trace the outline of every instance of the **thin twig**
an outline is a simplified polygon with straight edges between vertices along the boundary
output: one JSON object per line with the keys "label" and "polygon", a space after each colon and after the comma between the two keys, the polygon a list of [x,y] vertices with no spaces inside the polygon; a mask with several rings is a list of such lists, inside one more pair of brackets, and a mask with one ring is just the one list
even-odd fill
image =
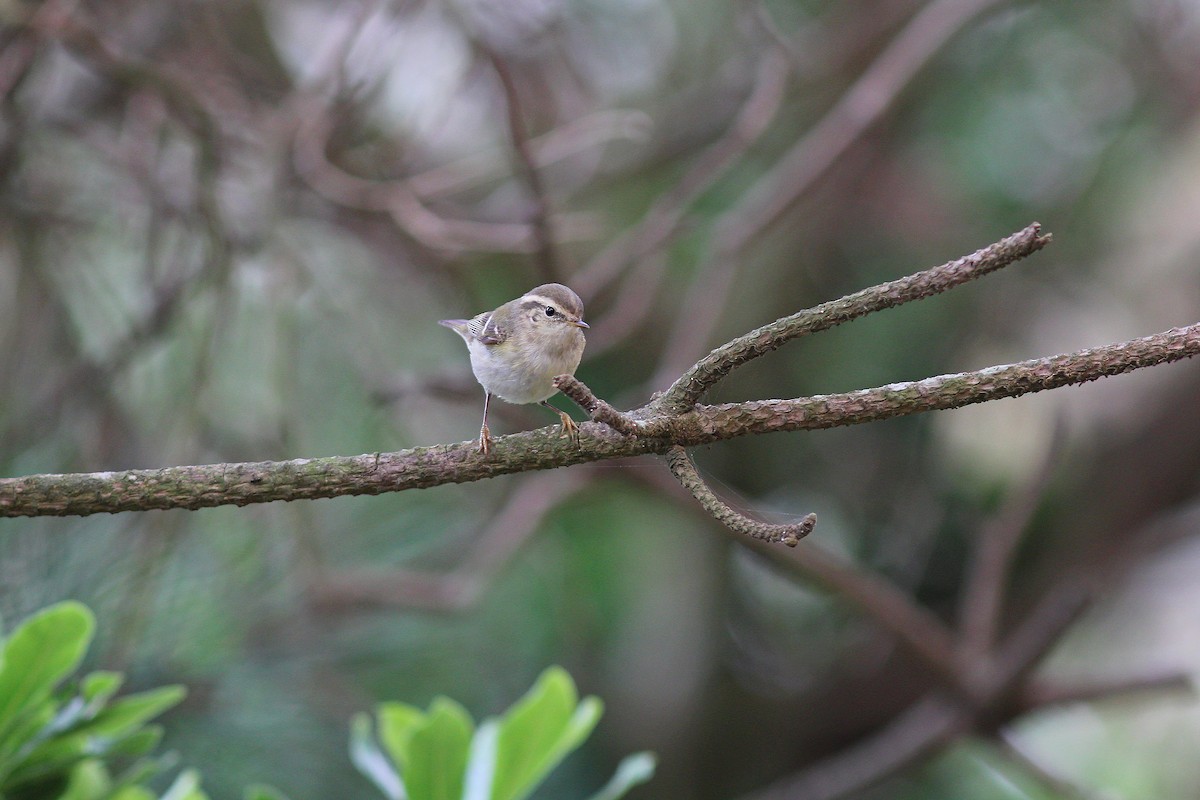
{"label": "thin twig", "polygon": [[835,800],[863,790],[929,757],[970,730],[972,723],[971,713],[942,698],[931,696],[915,704],[877,733],[827,758],[752,795],[752,800]]}
{"label": "thin twig", "polygon": [[709,341],[732,286],[742,251],[749,243],[781,217],[784,212],[811,188],[817,179],[892,106],[902,90],[954,33],[997,0],[938,0],[924,7],[831,109],[803,138],[778,160],[732,209],[725,213],[715,227],[707,257],[687,291],[681,308],[691,310],[702,309],[704,313],[682,313],[668,336],[652,385],[662,385],[685,368]]}
{"label": "thin twig", "polygon": [[1024,229],[969,255],[948,263],[858,292],[778,320],[737,338],[714,350],[681,375],[653,405],[665,411],[679,413],[690,407],[709,389],[735,368],[779,347],[790,340],[839,325],[870,313],[935,295],[1005,267],[1045,247],[1051,240],[1051,235],[1041,235],[1039,223],[1034,223]]}
{"label": "thin twig", "polygon": [[[534,166],[539,170],[575,155],[621,139],[639,141],[648,138],[651,122],[646,113],[638,110],[613,109],[594,112],[565,123],[529,140],[529,146]],[[464,191],[485,182],[502,177],[496,152],[485,150],[470,154],[412,175],[406,181],[412,191],[425,200]]]}
{"label": "thin twig", "polygon": [[270,462],[234,463],[67,475],[42,475],[0,479],[0,517],[74,515],[170,508],[195,508],[338,496],[379,494],[630,456],[665,452],[673,445],[691,447],[740,436],[781,431],[816,430],[947,409],[1090,381],[1200,354],[1199,323],[1127,342],[1008,365],[841,394],[707,406],[674,416],[653,414],[649,405],[626,415],[640,421],[638,436],[625,436],[604,425],[584,423],[578,443],[561,438],[556,427],[499,437],[488,456],[481,455],[473,441],[377,454]]}
{"label": "thin twig", "polygon": [[1000,730],[991,740],[1006,757],[1062,800],[1098,800],[1099,796],[1072,781],[1065,778],[1045,765],[1023,745],[1012,730]]}
{"label": "thin twig", "polygon": [[1197,688],[1190,672],[1183,670],[1166,670],[1156,673],[1101,679],[1083,680],[1064,685],[1041,681],[1032,683],[1021,692],[1014,709],[1014,715],[1021,715],[1050,708],[1123,698],[1132,694],[1155,693],[1185,693],[1196,694]]}
{"label": "thin twig", "polygon": [[1075,622],[1090,606],[1095,596],[1098,580],[1078,575],[1067,575],[1060,579],[1034,609],[999,646],[991,668],[984,678],[987,684],[982,690],[995,697],[1012,695],[1060,641],[1063,632]]}
{"label": "thin twig", "polygon": [[624,413],[619,411],[605,401],[597,397],[583,382],[571,375],[561,375],[554,378],[554,385],[565,395],[587,412],[594,421],[602,423],[627,436],[637,436],[642,433],[642,425],[635,419]]}
{"label": "thin twig", "polygon": [[1039,467],[1020,490],[1014,493],[1001,513],[983,528],[965,586],[960,615],[961,646],[963,663],[971,663],[992,650],[1000,623],[1006,581],[1022,534],[1030,522],[1058,460],[1065,440],[1065,426],[1060,418],[1056,422],[1045,454]]}
{"label": "thin twig", "polygon": [[[791,549],[785,550],[759,540],[750,540],[729,530],[731,538],[739,544],[754,550],[778,568],[805,582],[813,584],[860,612],[873,624],[892,637],[915,661],[924,665],[952,693],[967,699],[970,688],[955,660],[955,645],[951,630],[934,615],[914,601],[912,597],[884,577],[839,556],[810,539]],[[690,510],[700,511],[679,488],[678,482],[658,471],[636,470],[629,477],[675,497]]]}
{"label": "thin twig", "polygon": [[406,569],[339,572],[317,577],[310,589],[313,604],[324,611],[388,607],[406,607],[430,610],[457,611],[474,606],[488,585],[539,527],[542,521],[569,496],[586,486],[592,476],[585,471],[541,473],[518,486],[467,548],[461,562],[451,572],[439,573]]}
{"label": "thin twig", "polygon": [[789,551],[783,551],[776,548],[754,547],[775,563],[803,580],[813,582],[860,611],[877,626],[893,635],[899,644],[938,679],[941,684],[957,696],[968,697],[972,691],[957,663],[955,644],[951,630],[934,615],[915,602],[912,597],[887,580],[836,555],[812,541]]}
{"label": "thin twig", "polygon": [[672,447],[667,454],[667,463],[674,476],[713,518],[736,533],[770,543],[780,543],[793,548],[814,529],[817,520],[816,513],[809,513],[800,523],[786,524],[773,524],[755,520],[736,511],[719,499],[702,478],[683,447]]}
{"label": "thin twig", "polygon": [[667,245],[680,230],[687,211],[695,200],[703,194],[759,140],[777,114],[782,102],[789,66],[786,55],[777,48],[769,48],[760,61],[751,92],[738,111],[726,133],[696,158],[682,177],[666,192],[659,196],[635,226],[617,237],[572,278],[573,287],[584,297],[593,296],[614,279],[628,263],[645,259]]}
{"label": "thin twig", "polygon": [[[297,126],[293,142],[292,158],[296,171],[313,190],[332,202],[348,207],[389,214],[400,228],[422,244],[434,250],[449,251],[535,252],[537,247],[535,231],[526,223],[488,222],[439,216],[429,209],[405,181],[374,181],[350,174],[330,162],[325,153],[333,122],[327,109],[315,100],[296,114]],[[560,226],[559,235],[569,239],[591,234],[585,219],[576,217],[574,222]]]}
{"label": "thin twig", "polygon": [[974,18],[1001,0],[938,0],[923,7],[888,46],[815,126],[769,169],[732,212],[723,219],[716,235],[718,252],[722,258],[735,255],[750,241],[773,223],[856,141],[892,107],[902,91],[953,35]]}
{"label": "thin twig", "polygon": [[536,243],[536,257],[542,282],[557,282],[564,274],[555,239],[551,206],[541,175],[532,153],[518,89],[508,64],[495,51],[477,41],[477,46],[481,49],[491,64],[500,84],[505,102],[507,121],[514,153],[530,195],[532,203],[530,222]]}

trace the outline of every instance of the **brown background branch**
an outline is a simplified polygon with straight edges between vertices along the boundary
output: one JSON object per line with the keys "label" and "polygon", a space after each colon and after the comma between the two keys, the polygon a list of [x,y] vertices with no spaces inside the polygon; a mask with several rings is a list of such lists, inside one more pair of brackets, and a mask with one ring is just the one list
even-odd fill
{"label": "brown background branch", "polygon": [[[649,747],[662,755],[654,795],[722,799],[777,783],[824,796],[892,778],[925,795],[1007,771],[1056,791],[1104,781],[1055,748],[1076,718],[1057,705],[1187,684],[1163,662],[1196,672],[1172,636],[1187,615],[1200,435],[1195,367],[1165,370],[1083,391],[861,428],[697,446],[726,436],[855,422],[973,400],[949,377],[889,386],[883,384],[1112,342],[1194,321],[1197,222],[1186,135],[1198,76],[1169,55],[1180,40],[1177,15],[1109,7],[1053,13],[986,0],[828,4],[637,4],[596,15],[573,4],[360,4],[293,9],[285,4],[127,0],[89,5],[53,0],[13,12],[0,52],[0,240],[0,422],[3,489],[11,514],[177,505],[181,486],[194,506],[393,489],[532,469],[521,477],[363,500],[182,513],[0,521],[0,615],[12,621],[62,596],[91,602],[110,634],[97,637],[96,663],[194,684],[195,735],[225,748],[220,764],[252,750],[227,737],[232,717],[272,725],[281,701],[308,744],[254,762],[255,777],[287,789],[298,768],[313,796],[338,794],[345,762],[322,744],[345,735],[340,720],[376,701],[446,694],[479,711],[511,700],[550,659],[564,665],[609,708],[593,759]],[[458,341],[445,341],[432,320],[493,307],[544,280],[546,263],[585,298],[591,329],[583,377],[560,388],[590,414],[583,451],[542,430],[506,438],[499,462],[483,465],[465,447],[399,449],[466,438],[477,416],[477,392]],[[840,323],[832,307],[794,311],[970,250],[1013,221],[1050,217],[1069,252],[989,286],[814,339],[727,376],[785,341]],[[794,548],[751,540],[720,525],[655,457],[549,467],[667,449],[697,464],[693,488],[749,515],[762,508],[821,513],[821,527]],[[1181,713],[1183,701],[1143,697],[1097,719],[1106,727]],[[898,778],[894,769],[969,741],[993,770],[965,770],[959,757]],[[1058,406],[1070,433],[1051,481],[1034,476]],[[1050,718],[1026,757],[1000,743],[1033,711]],[[1121,751],[1129,773],[1172,773],[1150,741]],[[1024,390],[1009,368],[970,375],[988,398]],[[544,425],[541,409],[494,407],[508,432]],[[32,474],[193,463],[212,467],[46,478]],[[1092,97],[1116,75],[1123,91],[1099,108],[1058,100]],[[366,452],[363,457],[246,465],[251,459]],[[725,339],[667,401],[651,399]],[[477,44],[482,34],[510,80],[502,83]],[[1124,347],[1102,357],[1129,369],[1139,357]],[[1064,124],[1029,126],[1049,106]]]}
{"label": "brown background branch", "polygon": [[[656,401],[627,414],[641,424],[642,436],[626,436],[597,423],[583,425],[578,447],[544,429],[499,438],[493,453],[482,458],[468,442],[357,456],[174,467],[160,469],[61,475],[40,475],[0,480],[0,516],[71,515],[173,508],[196,508],[351,495],[367,495],[479,480],[500,475],[638,455],[664,453],[673,446],[695,446],[747,435],[781,431],[816,430],[962,406],[1095,380],[1148,366],[1175,361],[1200,353],[1200,323],[1118,344],[1000,366],[845,393],[790,399],[698,406],[682,413],[660,413]],[[730,364],[743,363],[770,350],[771,346],[727,349]],[[989,251],[1003,263],[1011,263],[1011,253],[1001,242]],[[707,374],[720,376],[729,370],[719,360],[708,362]],[[786,320],[808,320],[803,313]],[[773,335],[786,337],[786,329]]]}

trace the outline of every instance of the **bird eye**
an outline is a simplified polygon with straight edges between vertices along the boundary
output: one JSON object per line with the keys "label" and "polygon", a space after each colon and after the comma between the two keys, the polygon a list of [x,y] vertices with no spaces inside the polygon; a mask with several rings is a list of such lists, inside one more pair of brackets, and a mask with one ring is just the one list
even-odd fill
{"label": "bird eye", "polygon": [[546,306],[545,312],[548,317],[552,317],[556,315],[556,311],[554,307]]}

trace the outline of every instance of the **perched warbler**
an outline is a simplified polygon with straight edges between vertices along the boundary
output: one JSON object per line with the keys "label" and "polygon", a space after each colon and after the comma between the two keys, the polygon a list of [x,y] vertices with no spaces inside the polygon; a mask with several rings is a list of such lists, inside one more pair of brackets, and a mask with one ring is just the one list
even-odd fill
{"label": "perched warbler", "polygon": [[575,440],[579,430],[570,416],[545,401],[557,391],[552,380],[558,375],[575,373],[585,346],[583,330],[589,327],[583,320],[583,303],[576,293],[562,284],[548,283],[537,287],[492,311],[482,313],[469,320],[457,319],[443,320],[438,323],[458,333],[467,343],[474,375],[485,391],[485,402],[478,449],[486,455],[490,451],[492,442],[487,422],[488,408],[493,395],[513,404],[539,403],[560,416],[563,434]]}

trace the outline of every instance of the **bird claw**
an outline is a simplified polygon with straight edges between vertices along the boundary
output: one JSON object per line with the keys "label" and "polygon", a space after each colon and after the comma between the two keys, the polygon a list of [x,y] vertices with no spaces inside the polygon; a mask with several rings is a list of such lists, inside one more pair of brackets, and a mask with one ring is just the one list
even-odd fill
{"label": "bird claw", "polygon": [[574,444],[578,447],[579,441],[579,428],[576,422],[565,412],[559,411],[561,422],[561,436],[565,436]]}
{"label": "bird claw", "polygon": [[481,428],[478,448],[478,452],[484,456],[489,455],[492,449],[492,438],[488,427],[485,423]]}

